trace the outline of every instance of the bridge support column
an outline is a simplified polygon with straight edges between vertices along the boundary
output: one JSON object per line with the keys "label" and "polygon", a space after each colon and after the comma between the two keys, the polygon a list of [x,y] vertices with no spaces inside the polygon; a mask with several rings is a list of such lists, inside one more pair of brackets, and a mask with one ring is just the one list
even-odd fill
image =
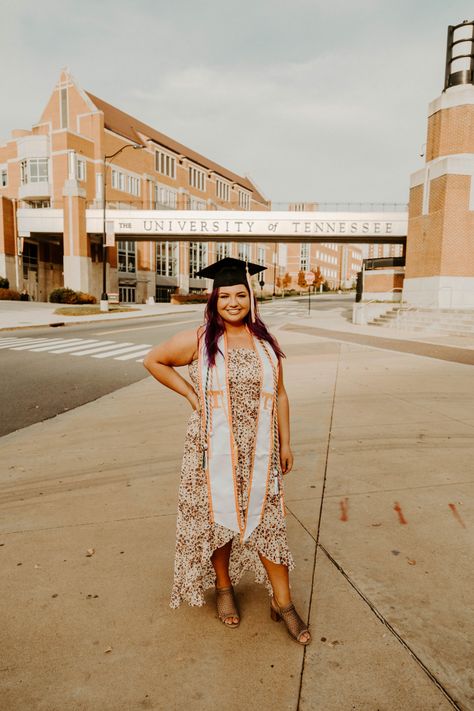
{"label": "bridge support column", "polygon": [[473,77],[459,72],[453,74],[448,71],[444,92],[429,105],[425,168],[411,175],[406,260],[406,272],[403,291],[403,300],[414,305],[435,308],[474,308],[474,86],[470,81]]}
{"label": "bridge support column", "polygon": [[89,293],[90,287],[90,272],[91,264],[87,239],[85,203],[85,193],[75,180],[67,180],[63,190],[64,212],[64,254],[63,258],[64,270],[64,286],[72,289]]}

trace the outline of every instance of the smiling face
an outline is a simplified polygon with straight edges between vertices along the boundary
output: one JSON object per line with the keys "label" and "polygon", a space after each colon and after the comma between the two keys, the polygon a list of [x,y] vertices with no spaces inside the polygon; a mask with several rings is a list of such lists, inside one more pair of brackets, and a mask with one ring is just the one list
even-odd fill
{"label": "smiling face", "polygon": [[246,286],[242,284],[231,286],[219,287],[217,303],[217,311],[224,321],[233,324],[237,324],[246,317],[250,310],[250,297]]}

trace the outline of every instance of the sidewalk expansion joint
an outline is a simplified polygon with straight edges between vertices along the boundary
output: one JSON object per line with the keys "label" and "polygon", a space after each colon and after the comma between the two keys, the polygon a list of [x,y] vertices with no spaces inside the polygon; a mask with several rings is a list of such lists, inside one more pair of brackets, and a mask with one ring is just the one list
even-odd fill
{"label": "sidewalk expansion joint", "polygon": [[125,517],[113,519],[84,522],[80,522],[72,524],[65,524],[53,526],[29,529],[21,529],[10,531],[3,531],[1,535],[5,535],[3,536],[27,533],[37,533],[47,531],[58,530],[72,528],[76,528],[88,526],[96,526],[126,522],[132,521],[147,520],[172,516],[176,517],[176,512],[169,512],[171,513],[153,514],[130,517]]}
{"label": "sidewalk expansion joint", "polygon": [[343,576],[352,588],[366,604],[378,619],[405,649],[425,673],[431,681],[442,693],[453,708],[462,711],[462,707],[457,704],[457,703],[439,680],[416,653],[383,615],[350,577],[343,568],[320,542],[317,547],[322,550],[328,559]]}
{"label": "sidewalk expansion joint", "polygon": [[399,339],[388,339],[381,336],[374,336],[327,329],[316,327],[287,324],[281,330],[322,337],[343,342],[347,342],[384,350],[400,352],[411,355],[425,357],[468,365],[474,365],[474,350],[452,346],[436,345],[429,343]]}
{"label": "sidewalk expansion joint", "polygon": [[[334,379],[330,414],[326,447],[323,479],[321,491],[317,526],[315,539],[304,525],[303,527],[315,541],[315,546],[311,578],[311,588],[308,607],[308,623],[310,621],[315,582],[315,578],[319,538],[322,516],[328,470],[329,453],[331,444],[336,396],[338,378],[341,356],[341,350],[338,351]],[[296,711],[299,711],[300,707],[306,659],[306,646],[303,647],[303,657],[301,666],[300,679]]]}

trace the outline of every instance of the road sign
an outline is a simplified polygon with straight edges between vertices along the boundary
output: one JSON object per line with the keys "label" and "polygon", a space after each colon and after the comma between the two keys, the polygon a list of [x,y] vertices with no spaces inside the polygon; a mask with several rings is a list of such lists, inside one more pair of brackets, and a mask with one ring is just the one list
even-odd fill
{"label": "road sign", "polygon": [[315,275],[313,272],[309,271],[307,272],[305,272],[305,280],[307,284],[307,285],[311,285],[314,283],[315,279]]}

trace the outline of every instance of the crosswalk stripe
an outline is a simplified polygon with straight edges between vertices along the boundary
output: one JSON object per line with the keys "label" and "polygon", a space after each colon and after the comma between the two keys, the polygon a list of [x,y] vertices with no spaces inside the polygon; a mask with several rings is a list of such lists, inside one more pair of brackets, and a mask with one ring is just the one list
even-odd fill
{"label": "crosswalk stripe", "polygon": [[133,352],[133,353],[120,356],[113,358],[116,360],[124,361],[135,358],[137,356],[145,355],[150,351],[150,347],[138,352]]}
{"label": "crosswalk stripe", "polygon": [[[32,352],[40,352],[49,351],[53,349],[58,348],[63,346],[63,344],[65,348],[67,344],[73,345],[73,340],[77,341],[74,345],[77,346],[82,343],[87,343],[87,340],[81,339],[74,339],[64,343],[64,339],[59,339],[59,342],[52,341],[46,345],[44,344],[40,346],[36,347],[28,347],[26,348]],[[15,350],[21,350],[24,348],[15,348]]]}
{"label": "crosswalk stripe", "polygon": [[58,344],[64,340],[59,338],[57,339],[46,339],[42,342],[37,342],[39,341],[32,342],[18,346],[13,348],[13,350],[32,350],[37,347],[44,347],[44,346],[48,347],[52,344]]}
{"label": "crosswalk stripe", "polygon": [[98,354],[91,356],[94,358],[102,358],[109,357],[117,355],[134,350],[138,350],[143,349],[146,345],[150,350],[152,346],[147,344],[139,344],[137,345],[129,346],[125,348],[121,348],[103,353]]}
{"label": "crosswalk stripe", "polygon": [[[82,356],[97,353],[103,351],[108,351],[117,347],[118,343],[111,341],[109,342],[104,342],[109,344],[108,345],[96,346],[82,351],[74,352],[70,355],[78,356]],[[124,346],[130,345],[134,345],[129,342],[125,342],[121,344]]]}
{"label": "crosswalk stripe", "polygon": [[32,338],[27,339],[23,338],[12,339],[9,343],[1,343],[0,348],[8,348],[14,345],[29,343],[32,344],[40,342],[45,342],[49,340],[45,338],[42,339]]}
{"label": "crosswalk stripe", "polygon": [[[70,353],[86,348],[92,348],[99,345],[105,342],[103,341],[99,341],[95,338],[86,338],[79,343],[73,343],[69,346],[63,346],[50,352],[53,353]],[[105,341],[106,344],[111,342],[109,341]]]}
{"label": "crosswalk stripe", "polygon": [[7,348],[11,345],[18,343],[19,339],[15,338],[11,338],[13,339],[2,339],[0,342],[0,348]]}

